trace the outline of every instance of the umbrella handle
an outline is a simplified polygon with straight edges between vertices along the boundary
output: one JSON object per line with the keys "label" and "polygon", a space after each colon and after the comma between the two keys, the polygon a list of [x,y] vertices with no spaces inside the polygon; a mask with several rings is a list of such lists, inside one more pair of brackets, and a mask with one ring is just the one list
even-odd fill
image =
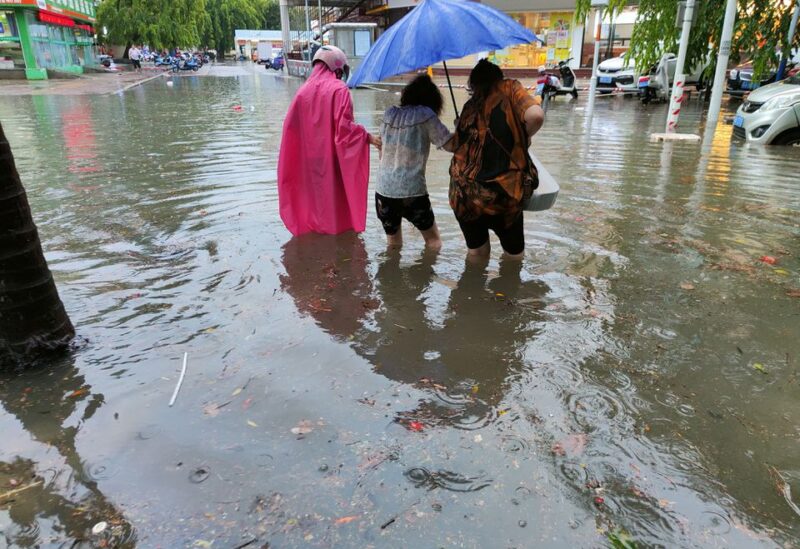
{"label": "umbrella handle", "polygon": [[459,117],[458,107],[457,107],[455,98],[446,62],[443,61],[443,65],[445,72],[450,93],[453,103],[456,116],[457,120]]}

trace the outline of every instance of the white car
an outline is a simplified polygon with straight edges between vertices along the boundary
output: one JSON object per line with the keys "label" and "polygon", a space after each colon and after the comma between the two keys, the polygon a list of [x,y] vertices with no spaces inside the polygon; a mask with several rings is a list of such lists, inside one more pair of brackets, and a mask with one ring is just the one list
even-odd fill
{"label": "white car", "polygon": [[605,60],[598,65],[597,74],[598,75],[597,88],[598,92],[603,93],[610,93],[615,89],[634,92],[638,90],[638,77],[633,64],[626,61],[624,57],[616,57]]}
{"label": "white car", "polygon": [[788,79],[762,87],[750,93],[746,101],[738,108],[733,125],[733,135],[753,143],[800,146],[800,73]]}

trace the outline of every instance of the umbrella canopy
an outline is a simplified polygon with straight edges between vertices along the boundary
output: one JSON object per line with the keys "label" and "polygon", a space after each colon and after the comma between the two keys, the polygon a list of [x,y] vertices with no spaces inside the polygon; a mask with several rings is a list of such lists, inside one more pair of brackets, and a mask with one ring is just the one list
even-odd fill
{"label": "umbrella canopy", "polygon": [[511,45],[529,43],[539,40],[535,34],[498,10],[483,4],[466,0],[424,0],[390,28],[378,39],[348,82],[351,87],[367,82],[378,82],[388,77],[427,67],[439,62],[464,57],[478,52],[501,49]]}

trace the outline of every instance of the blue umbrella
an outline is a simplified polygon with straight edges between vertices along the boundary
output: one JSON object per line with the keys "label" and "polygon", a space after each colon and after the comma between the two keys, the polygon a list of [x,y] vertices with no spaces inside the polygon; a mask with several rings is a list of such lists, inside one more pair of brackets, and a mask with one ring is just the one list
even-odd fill
{"label": "blue umbrella", "polygon": [[[376,82],[392,76],[409,72],[451,59],[459,58],[479,52],[502,49],[511,45],[540,41],[533,32],[520,25],[507,15],[487,5],[467,0],[423,0],[420,4],[387,30],[374,44],[347,84],[353,87],[368,81]],[[445,62],[444,67],[454,104],[455,100]]]}

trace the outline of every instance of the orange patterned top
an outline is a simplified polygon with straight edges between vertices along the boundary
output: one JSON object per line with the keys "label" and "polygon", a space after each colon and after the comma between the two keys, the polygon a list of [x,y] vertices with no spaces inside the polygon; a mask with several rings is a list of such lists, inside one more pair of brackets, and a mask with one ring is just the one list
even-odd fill
{"label": "orange patterned top", "polygon": [[[520,212],[531,191],[524,188],[523,181],[527,173],[536,174],[535,168],[528,164],[528,139],[524,124],[524,114],[530,107],[541,103],[540,99],[532,97],[517,80],[505,80],[497,84],[481,104],[473,97],[464,106],[454,137],[455,150],[450,169],[451,182],[449,194],[450,204],[458,220],[466,222],[476,219],[482,215],[504,215],[509,227]],[[535,178],[534,187],[539,181]]]}

